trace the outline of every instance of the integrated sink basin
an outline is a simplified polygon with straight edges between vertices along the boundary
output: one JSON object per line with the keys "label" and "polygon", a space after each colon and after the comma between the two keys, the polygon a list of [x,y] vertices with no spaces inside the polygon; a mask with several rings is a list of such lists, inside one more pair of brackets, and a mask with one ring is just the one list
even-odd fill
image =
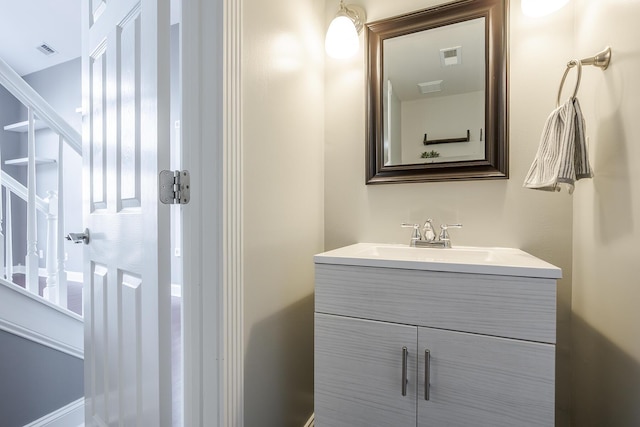
{"label": "integrated sink basin", "polygon": [[483,274],[508,275],[525,275],[529,277],[558,278],[562,276],[561,269],[521,250],[510,248],[476,247],[431,248],[415,247],[398,244],[359,243],[316,255],[314,259],[316,263],[323,263],[377,267]]}
{"label": "integrated sink basin", "polygon": [[435,262],[433,261],[462,263],[467,262],[477,263],[489,261],[493,254],[491,250],[484,248],[478,248],[462,247],[446,249],[438,248],[418,248],[401,245],[379,245],[381,244],[369,245],[365,244],[363,249],[357,255],[373,258],[395,260],[424,261]]}

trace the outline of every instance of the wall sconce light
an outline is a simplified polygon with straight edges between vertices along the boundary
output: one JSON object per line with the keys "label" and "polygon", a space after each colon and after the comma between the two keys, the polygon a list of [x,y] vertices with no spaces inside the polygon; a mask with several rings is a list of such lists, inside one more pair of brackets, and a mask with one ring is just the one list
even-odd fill
{"label": "wall sconce light", "polygon": [[364,27],[365,14],[363,9],[357,6],[351,5],[346,6],[342,0],[340,2],[340,9],[330,24],[325,39],[325,50],[330,57],[338,59],[345,59],[355,55],[359,47],[359,40],[358,36]]}
{"label": "wall sconce light", "polygon": [[523,14],[532,17],[541,17],[552,13],[560,9],[566,5],[570,0],[522,0],[521,5],[522,10]]}

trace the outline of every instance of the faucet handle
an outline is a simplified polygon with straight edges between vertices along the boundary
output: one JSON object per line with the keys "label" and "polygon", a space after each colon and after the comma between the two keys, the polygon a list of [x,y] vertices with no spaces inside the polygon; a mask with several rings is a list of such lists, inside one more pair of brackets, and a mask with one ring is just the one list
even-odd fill
{"label": "faucet handle", "polygon": [[443,224],[439,227],[441,227],[441,229],[445,229],[445,230],[449,228],[461,228],[463,227],[462,224],[458,223],[459,224]]}
{"label": "faucet handle", "polygon": [[436,236],[433,228],[432,219],[428,218],[425,222],[423,226],[422,233],[423,239],[428,242],[432,242],[435,240]]}
{"label": "faucet handle", "polygon": [[457,223],[459,224],[443,224],[439,227],[441,227],[441,231],[439,237],[440,241],[450,241],[450,239],[449,234],[447,230],[450,228],[462,228],[462,224]]}
{"label": "faucet handle", "polygon": [[420,227],[419,224],[403,223],[402,222],[401,227],[406,228],[413,228],[412,234],[411,237],[410,246],[415,246],[415,242],[421,240],[422,238],[420,231]]}

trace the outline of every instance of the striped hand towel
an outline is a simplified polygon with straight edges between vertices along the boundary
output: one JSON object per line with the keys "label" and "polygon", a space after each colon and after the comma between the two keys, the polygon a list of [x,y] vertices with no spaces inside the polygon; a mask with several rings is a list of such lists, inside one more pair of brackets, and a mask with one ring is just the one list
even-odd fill
{"label": "striped hand towel", "polygon": [[545,124],[537,154],[525,179],[524,187],[534,189],[549,191],[561,191],[561,186],[565,186],[570,194],[574,191],[574,182],[582,178],[592,178],[592,173],[588,158],[585,139],[585,127],[584,120],[577,98],[571,98],[564,104],[554,110],[548,118]]}

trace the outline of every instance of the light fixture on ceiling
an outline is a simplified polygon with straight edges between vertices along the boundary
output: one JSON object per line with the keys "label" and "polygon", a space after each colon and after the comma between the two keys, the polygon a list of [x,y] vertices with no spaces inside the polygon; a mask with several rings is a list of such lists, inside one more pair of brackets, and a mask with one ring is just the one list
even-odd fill
{"label": "light fixture on ceiling", "polygon": [[363,9],[357,6],[344,4],[343,0],[340,0],[340,9],[330,24],[325,39],[325,50],[330,57],[338,59],[345,59],[355,55],[359,47],[359,40],[358,36],[363,28],[365,18],[365,14]]}
{"label": "light fixture on ceiling", "polygon": [[521,5],[522,10],[525,15],[532,17],[539,17],[543,16],[548,15],[560,9],[566,5],[570,0],[522,0]]}

